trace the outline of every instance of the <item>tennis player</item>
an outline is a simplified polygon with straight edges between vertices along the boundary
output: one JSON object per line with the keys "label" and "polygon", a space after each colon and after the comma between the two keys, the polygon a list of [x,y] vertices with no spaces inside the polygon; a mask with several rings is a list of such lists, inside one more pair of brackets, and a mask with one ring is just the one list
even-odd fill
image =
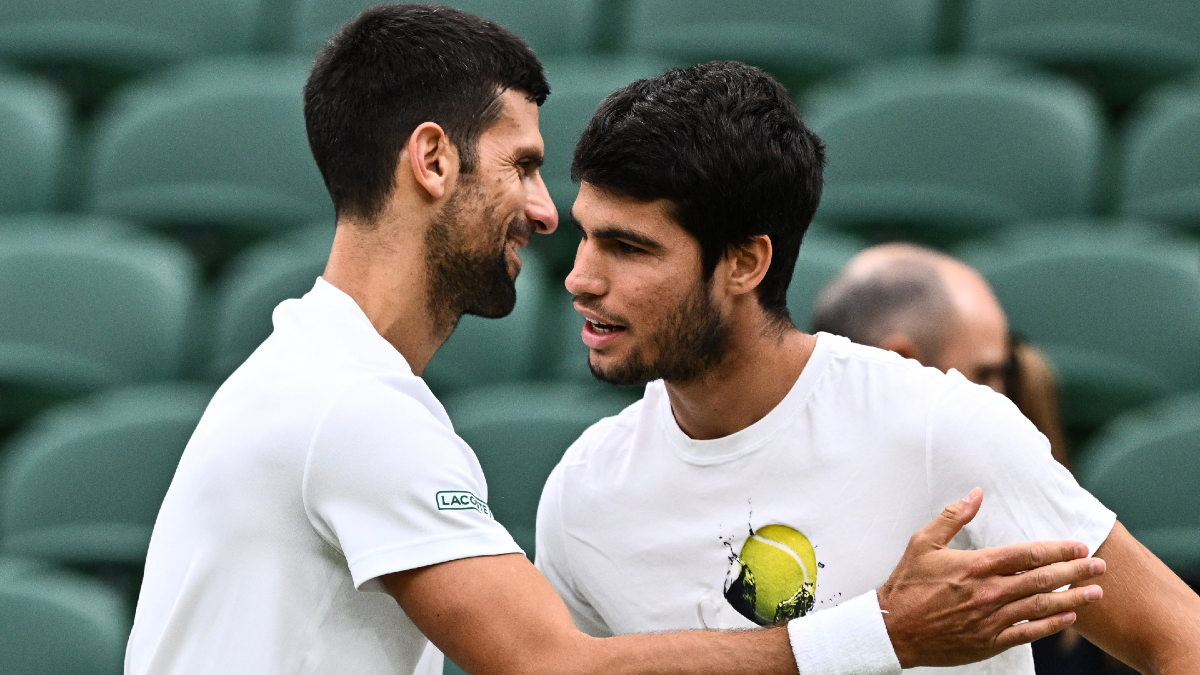
{"label": "tennis player", "polygon": [[[592,372],[601,380],[621,384],[648,382],[643,400],[592,427],[570,448],[545,485],[537,522],[537,565],[562,595],[580,629],[597,636],[706,628],[723,629],[790,624],[795,635],[806,620],[855,606],[885,613],[884,620],[899,666],[953,665],[912,656],[945,636],[914,635],[915,624],[896,622],[900,589],[892,570],[914,548],[908,537],[951,500],[979,484],[986,494],[975,518],[953,537],[923,544],[971,549],[1047,539],[1079,540],[1107,562],[1103,600],[1079,609],[1076,627],[1087,639],[1145,673],[1195,673],[1200,660],[1200,598],[1128,532],[1052,458],[1048,442],[1010,401],[987,387],[830,334],[808,335],[796,329],[788,316],[786,293],[804,233],[817,208],[822,186],[823,149],[778,83],[750,65],[721,61],[673,71],[628,86],[603,102],[577,145],[572,171],[583,181],[572,215],[583,235],[567,287],[575,296]],[[1032,652],[1024,646],[951,672],[1033,675]],[[881,667],[869,650],[843,650],[815,672],[866,672]],[[828,654],[820,640],[796,640],[797,655]]]}
{"label": "tennis player", "polygon": [[[154,529],[125,665],[127,674],[400,674],[437,672],[442,662],[429,640],[472,674],[765,674],[826,673],[839,654],[796,657],[793,646],[804,634],[781,627],[745,632],[692,632],[597,639],[578,631],[558,594],[489,513],[485,478],[471,449],[456,436],[443,408],[419,376],[463,314],[502,317],[514,307],[520,250],[533,234],[554,232],[558,218],[539,173],[544,148],[538,129],[538,107],[549,92],[541,65],[527,46],[505,29],[462,12],[423,5],[386,5],[369,10],[342,29],[318,55],[304,94],[310,146],[337,209],[336,235],[325,273],[302,299],[284,302],[274,311],[274,334],[219,388],[184,453]],[[916,547],[896,564],[890,623],[930,642],[904,655],[917,663],[969,661],[1061,629],[1098,588],[1050,595],[1056,586],[1089,580],[1101,572],[1072,540],[962,555],[940,547],[979,505],[957,495],[950,510],[918,535]],[[798,620],[812,636],[835,635],[843,647],[895,658],[880,612],[831,612]]]}

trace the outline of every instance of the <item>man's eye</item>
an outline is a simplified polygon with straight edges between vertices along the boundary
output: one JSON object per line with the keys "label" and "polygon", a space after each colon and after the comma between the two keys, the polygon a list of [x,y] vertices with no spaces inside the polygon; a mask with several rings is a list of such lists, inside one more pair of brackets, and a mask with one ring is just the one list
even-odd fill
{"label": "man's eye", "polygon": [[644,249],[634,245],[618,240],[617,244],[620,250],[627,253],[640,253],[644,252]]}

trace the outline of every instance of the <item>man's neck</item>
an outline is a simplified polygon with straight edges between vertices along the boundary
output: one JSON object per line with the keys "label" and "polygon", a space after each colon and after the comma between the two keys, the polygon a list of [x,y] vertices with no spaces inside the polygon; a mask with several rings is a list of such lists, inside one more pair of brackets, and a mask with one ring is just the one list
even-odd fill
{"label": "man's neck", "polygon": [[415,374],[420,376],[437,350],[448,337],[453,328],[436,324],[430,314],[427,297],[428,270],[424,260],[424,247],[410,242],[422,242],[422,237],[409,234],[406,245],[398,245],[394,229],[383,225],[367,228],[350,223],[339,223],[328,263],[323,275],[324,280],[353,298],[380,335],[401,353]]}
{"label": "man's neck", "polygon": [[683,432],[693,439],[706,440],[724,437],[746,428],[763,418],[781,402],[791,389],[809,360],[817,339],[790,326],[783,330],[765,329],[757,325],[744,325],[733,333],[727,357],[703,378],[685,383],[666,382],[666,387],[676,421]]}

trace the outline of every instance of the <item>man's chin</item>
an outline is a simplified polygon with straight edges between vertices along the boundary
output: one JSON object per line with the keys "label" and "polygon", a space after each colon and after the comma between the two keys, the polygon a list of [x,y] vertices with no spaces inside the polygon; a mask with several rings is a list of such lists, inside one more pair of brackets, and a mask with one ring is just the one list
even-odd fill
{"label": "man's chin", "polygon": [[594,354],[590,353],[588,359],[589,370],[595,379],[604,383],[619,386],[643,385],[657,378],[650,375],[641,363],[635,364],[624,363],[610,364],[599,363],[593,358]]}

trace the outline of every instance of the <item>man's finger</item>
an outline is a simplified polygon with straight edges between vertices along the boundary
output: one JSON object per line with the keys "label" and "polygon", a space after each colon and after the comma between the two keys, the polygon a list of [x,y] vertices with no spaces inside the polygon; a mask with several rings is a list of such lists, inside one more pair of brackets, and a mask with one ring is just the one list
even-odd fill
{"label": "man's finger", "polygon": [[1014,602],[1025,597],[1047,592],[1069,585],[1081,584],[1098,578],[1106,572],[1106,563],[1098,557],[1073,561],[1061,564],[1051,565],[1000,580],[1004,590],[1001,595],[1002,602]]}
{"label": "man's finger", "polygon": [[1036,569],[1048,565],[1086,558],[1088,551],[1087,546],[1079,542],[1069,541],[1038,541],[1011,545],[986,549],[988,561],[979,571],[988,575],[1011,575]]}
{"label": "man's finger", "polygon": [[1060,592],[1051,592],[1041,593],[1018,600],[1005,606],[995,613],[996,620],[1001,622],[1001,625],[1010,626],[1022,621],[1034,621],[1076,610],[1082,607],[1100,600],[1104,594],[1101,587],[1093,585],[1084,587],[1070,589]]}
{"label": "man's finger", "polygon": [[978,511],[982,501],[983,492],[981,488],[976,487],[963,499],[948,506],[930,523],[915,534],[913,541],[924,541],[938,547],[945,547],[961,529],[974,518]]}
{"label": "man's finger", "polygon": [[1052,635],[1073,624],[1077,618],[1075,612],[1066,612],[1041,619],[1009,627],[1000,633],[996,639],[996,653]]}

